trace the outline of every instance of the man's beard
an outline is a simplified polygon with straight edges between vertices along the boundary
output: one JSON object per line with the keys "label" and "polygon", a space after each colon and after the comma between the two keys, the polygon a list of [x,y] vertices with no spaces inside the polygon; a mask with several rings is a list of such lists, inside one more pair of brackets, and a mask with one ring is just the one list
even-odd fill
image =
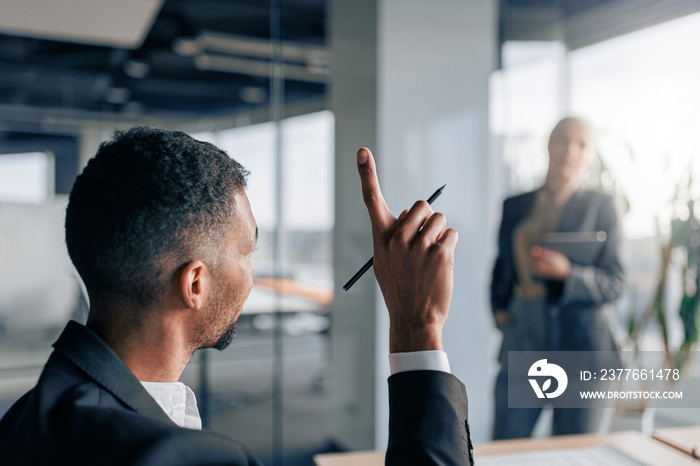
{"label": "man's beard", "polygon": [[196,349],[215,349],[221,351],[225,349],[235,340],[236,334],[236,324],[234,321],[233,325],[226,330],[220,335],[218,339],[213,342],[210,341],[202,343]]}
{"label": "man's beard", "polygon": [[[236,323],[235,321],[219,335],[217,339],[213,341],[208,338],[202,338],[203,342],[197,349],[203,349],[212,348],[221,351],[227,348],[235,339]],[[211,305],[213,307],[211,315],[216,316],[225,315],[234,300],[234,296],[225,296],[225,293],[217,286]],[[203,336],[207,333],[205,328],[200,328],[199,334]]]}
{"label": "man's beard", "polygon": [[208,347],[221,351],[222,351],[228,347],[234,340],[236,335],[235,336],[236,326],[236,322],[234,322],[232,326],[222,334],[220,338],[213,345]]}

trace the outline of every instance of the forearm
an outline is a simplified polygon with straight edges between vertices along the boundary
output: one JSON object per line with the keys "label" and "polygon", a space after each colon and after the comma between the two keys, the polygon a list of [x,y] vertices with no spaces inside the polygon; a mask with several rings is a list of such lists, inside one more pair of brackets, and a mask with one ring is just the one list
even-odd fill
{"label": "forearm", "polygon": [[468,422],[468,405],[465,387],[457,378],[450,374],[433,371],[413,371],[396,374],[389,378],[390,415],[389,438],[386,459],[386,465],[420,464],[425,465],[473,465],[472,447]]}
{"label": "forearm", "polygon": [[588,303],[594,305],[599,305],[616,300],[621,294],[624,288],[624,275],[622,270],[610,271],[593,266],[585,266],[573,264],[569,275],[564,281],[563,291],[561,296],[558,301],[561,306],[576,302],[581,303]]}

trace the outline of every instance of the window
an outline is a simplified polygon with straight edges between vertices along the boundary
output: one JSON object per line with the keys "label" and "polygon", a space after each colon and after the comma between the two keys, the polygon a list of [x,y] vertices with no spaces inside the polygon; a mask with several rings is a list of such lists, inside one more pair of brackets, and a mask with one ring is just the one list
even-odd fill
{"label": "window", "polygon": [[50,153],[38,152],[6,154],[0,155],[0,202],[30,204],[40,204],[46,202],[53,193],[53,158]]}

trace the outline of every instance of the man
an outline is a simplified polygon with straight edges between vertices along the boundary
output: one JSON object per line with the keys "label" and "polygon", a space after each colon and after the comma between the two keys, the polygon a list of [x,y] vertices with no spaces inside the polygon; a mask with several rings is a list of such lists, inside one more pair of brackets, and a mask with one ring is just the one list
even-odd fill
{"label": "man", "polygon": [[[140,465],[259,464],[240,444],[202,428],[193,393],[178,380],[185,366],[199,347],[223,349],[232,341],[236,321],[252,286],[253,268],[249,259],[257,241],[257,227],[244,191],[246,171],[216,146],[194,140],[183,133],[136,127],[103,144],[74,184],[66,214],[66,238],[69,254],[89,293],[90,311],[86,327],[71,321],[59,338],[36,387],[20,399],[0,422],[0,457],[5,465],[71,464]],[[442,331],[449,308],[453,285],[452,269],[458,233],[446,227],[444,215],[433,212],[425,202],[418,202],[396,220],[388,210],[379,187],[374,159],[365,147],[357,155],[363,194],[373,227],[375,271],[390,313],[390,351],[394,375],[390,376],[390,437],[387,455],[388,464],[468,464],[471,460],[465,387],[450,373],[442,346]]]}

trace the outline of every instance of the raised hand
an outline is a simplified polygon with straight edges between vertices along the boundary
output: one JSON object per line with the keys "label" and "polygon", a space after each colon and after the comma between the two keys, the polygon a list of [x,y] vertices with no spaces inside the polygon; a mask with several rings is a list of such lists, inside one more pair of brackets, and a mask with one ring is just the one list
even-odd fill
{"label": "raised hand", "polygon": [[391,214],[382,195],[376,171],[376,163],[369,149],[361,148],[357,154],[358,171],[360,176],[363,196],[372,225],[375,275],[382,291],[390,316],[390,353],[426,350],[442,350],[442,332],[449,310],[453,289],[453,272],[455,248],[459,239],[455,229],[446,229],[446,220],[443,214],[434,212],[425,200],[417,202],[410,209],[404,211],[397,219]]}

